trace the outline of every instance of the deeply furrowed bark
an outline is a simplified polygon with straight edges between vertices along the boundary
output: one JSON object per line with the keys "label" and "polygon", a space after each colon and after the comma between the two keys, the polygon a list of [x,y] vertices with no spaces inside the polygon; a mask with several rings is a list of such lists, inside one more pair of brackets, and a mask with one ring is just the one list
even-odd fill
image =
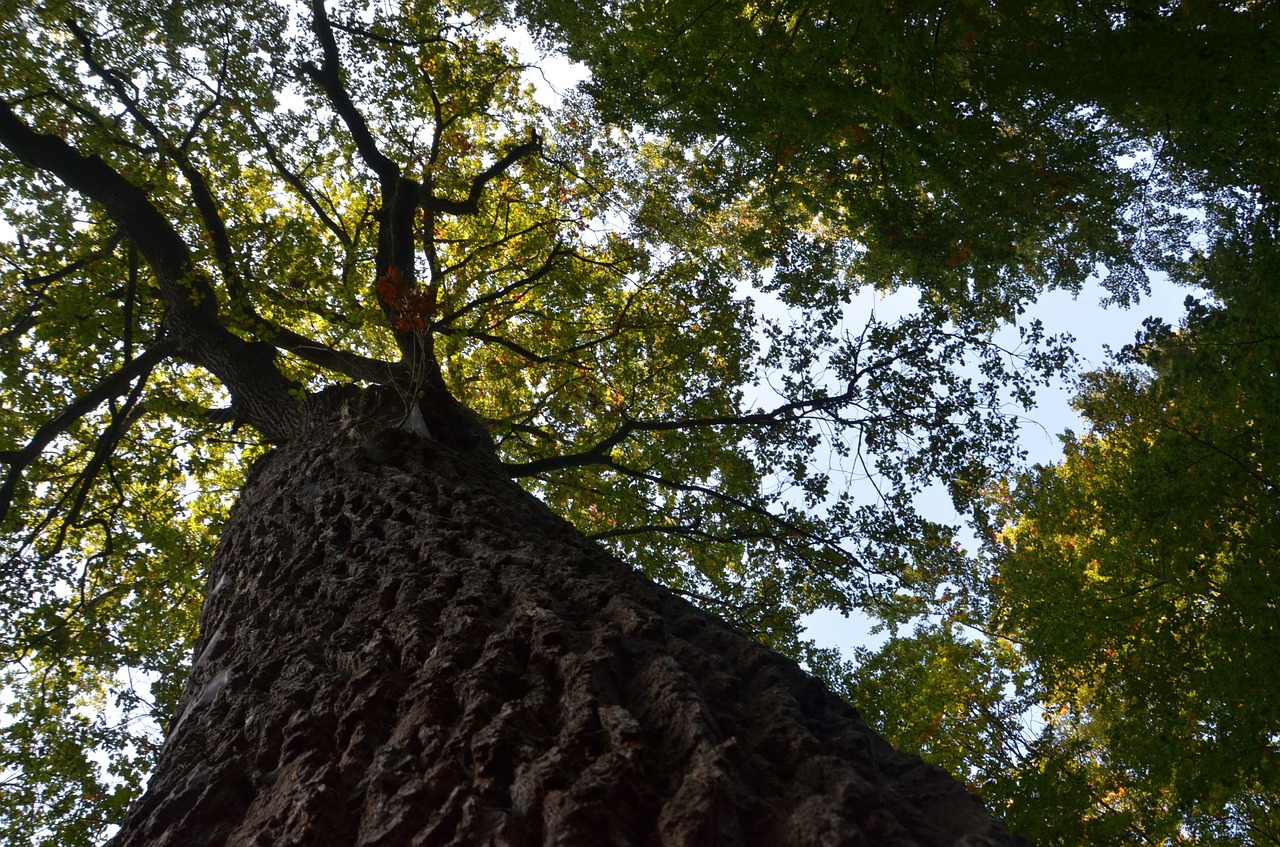
{"label": "deeply furrowed bark", "polygon": [[995,845],[1015,842],[972,795],[940,771],[894,750],[861,722],[855,711],[787,661],[635,573],[591,544],[503,476],[491,456],[351,419],[312,429],[255,467],[212,564],[195,664],[150,787],[112,844],[123,845]]}

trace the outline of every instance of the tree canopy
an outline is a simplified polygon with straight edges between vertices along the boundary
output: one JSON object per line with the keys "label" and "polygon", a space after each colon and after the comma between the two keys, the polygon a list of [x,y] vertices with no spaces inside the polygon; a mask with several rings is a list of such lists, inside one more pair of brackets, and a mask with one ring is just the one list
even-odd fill
{"label": "tree canopy", "polygon": [[1192,298],[1179,330],[1154,320],[1113,366],[1084,377],[1077,401],[1091,428],[1083,437],[1064,436],[1066,456],[1059,466],[1036,469],[999,497],[999,509],[1011,527],[1003,534],[995,572],[995,626],[1023,644],[1022,656],[1034,666],[1063,762],[1062,788],[1090,806],[1102,796],[1124,797],[1099,826],[1173,840],[1185,829],[1203,843],[1273,843],[1277,791],[1276,746],[1280,712],[1270,680],[1280,652],[1276,623],[1277,465],[1270,449],[1277,405],[1276,247],[1263,227],[1246,244],[1232,238],[1216,245],[1202,270],[1215,298],[1211,304]]}
{"label": "tree canopy", "polygon": [[[989,489],[974,523],[985,547],[931,609],[941,617],[866,654],[846,685],[874,705],[895,742],[948,760],[978,776],[990,801],[1007,808],[1011,826],[1044,844],[1273,844],[1280,784],[1275,769],[1280,719],[1267,681],[1275,664],[1275,454],[1267,430],[1275,419],[1278,351],[1274,134],[1261,130],[1278,109],[1274,25],[1261,4],[1234,8],[1184,4],[1160,14],[1130,5],[1109,18],[1065,15],[1058,24],[1086,25],[1059,43],[1080,74],[1054,77],[1030,68],[1052,90],[1095,101],[1110,117],[1156,139],[1146,168],[1149,221],[1165,220],[1196,207],[1199,221],[1186,240],[1139,242],[1141,259],[1193,288],[1178,327],[1150,318],[1134,342],[1113,353],[1108,365],[1077,378],[1075,403],[1088,429],[1062,434],[1063,461],[1013,474]],[[907,655],[932,674],[928,698],[877,683]],[[1019,719],[989,705],[993,687],[1004,692],[1001,707],[1039,705]],[[1123,68],[1168,60],[1166,73],[1128,75]],[[1258,68],[1256,83],[1240,84],[1244,67]]]}
{"label": "tree canopy", "polygon": [[[803,640],[800,616],[819,608],[862,609],[897,623],[972,598],[962,618],[1007,639],[971,644],[947,626],[924,625],[929,666],[961,663],[980,679],[936,689],[977,705],[1007,734],[1022,701],[995,702],[1007,679],[1042,686],[1026,700],[1080,710],[1078,691],[1107,691],[1119,708],[1090,707],[1065,742],[1106,745],[1102,768],[1146,766],[1142,725],[1192,708],[1171,700],[1136,718],[1125,711],[1158,676],[1130,673],[1182,631],[1154,615],[1137,648],[1087,680],[1075,676],[1119,635],[1098,629],[1096,643],[1061,639],[1088,593],[1032,619],[1006,613],[1017,594],[991,593],[946,526],[916,512],[915,494],[942,484],[962,511],[983,504],[1019,459],[1017,410],[1068,362],[1067,348],[1024,315],[1035,294],[1101,273],[1118,303],[1142,295],[1150,267],[1205,285],[1222,303],[1198,307],[1181,334],[1154,327],[1129,360],[1155,368],[1150,379],[1120,369],[1094,377],[1086,410],[1099,430],[1011,497],[1009,539],[1026,539],[1056,485],[1088,500],[1080,467],[1098,450],[1118,463],[1090,480],[1115,501],[1176,460],[1241,498],[1172,551],[1236,533],[1199,584],[1171,578],[1166,600],[1192,616],[1215,571],[1258,559],[1257,585],[1273,575],[1254,546],[1267,536],[1265,418],[1247,386],[1275,382],[1266,320],[1248,330],[1253,359],[1222,364],[1241,382],[1191,381],[1203,343],[1240,330],[1224,314],[1258,316],[1276,177],[1277,66],[1268,4],[1082,4],[660,3],[186,2],[68,0],[0,11],[0,189],[3,199],[0,312],[0,501],[5,709],[0,821],[26,839],[93,842],[134,797],[158,743],[146,719],[169,715],[190,658],[206,562],[250,460],[292,434],[327,387],[386,384],[402,397],[406,429],[464,425],[494,442],[507,471],[579,527],[660,581],[838,680],[839,665]],[[591,78],[557,105],[537,101],[511,37],[514,26],[586,65]],[[1166,434],[1164,409],[1169,388],[1190,392],[1187,410],[1218,413],[1212,432],[1184,422],[1219,458],[1198,463],[1190,435],[1146,447],[1145,425]],[[943,761],[980,772],[1050,761],[1036,749],[988,755],[980,732],[968,740],[930,741]],[[1259,645],[1255,663],[1181,691],[1198,705],[1243,697],[1267,653]],[[1220,651],[1275,609],[1237,583],[1254,606],[1223,612]],[[920,667],[920,650],[898,640],[866,677]],[[1022,541],[997,557],[1004,591],[1042,591],[1002,570],[1039,549]],[[1247,778],[1266,809],[1272,740]],[[1149,501],[1133,527],[1193,507]],[[1207,790],[1173,774],[1152,782],[1188,798]],[[1094,537],[1089,516],[1054,533]],[[857,308],[889,293],[908,308]],[[1148,154],[1161,168],[1151,175],[1124,158]],[[885,690],[883,714],[910,723]],[[442,414],[454,397],[477,419]],[[1176,56],[1166,83],[1147,74]],[[1023,578],[1054,579],[1027,559]],[[1274,710],[1251,732],[1275,732]],[[1042,554],[1074,573],[1058,548]],[[998,343],[1013,322],[1018,346]]]}

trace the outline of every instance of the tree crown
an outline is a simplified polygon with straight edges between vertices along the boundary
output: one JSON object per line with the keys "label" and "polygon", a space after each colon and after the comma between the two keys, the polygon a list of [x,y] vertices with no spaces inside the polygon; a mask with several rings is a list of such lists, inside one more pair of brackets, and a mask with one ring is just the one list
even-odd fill
{"label": "tree crown", "polygon": [[[1140,142],[1157,112],[1106,114],[1114,98],[1072,96],[1037,57],[1036,44],[1078,49],[1090,36],[1129,37],[1124,20],[1066,37],[1054,9],[1027,18],[977,3],[934,7],[555,3],[240,3],[54,2],[0,13],[0,189],[4,210],[0,439],[6,675],[17,711],[40,719],[10,731],[24,796],[53,810],[37,829],[94,793],[99,823],[117,814],[130,789],[105,787],[85,748],[154,750],[133,730],[86,716],[111,695],[130,713],[143,695],[117,678],[131,668],[148,673],[157,714],[172,704],[193,632],[201,570],[248,462],[309,426],[331,385],[379,386],[401,404],[407,432],[492,447],[507,470],[591,536],[778,647],[802,654],[798,617],[819,607],[916,610],[958,566],[950,529],[915,514],[913,494],[941,482],[963,508],[1018,451],[1009,402],[1029,403],[1034,383],[1064,365],[1066,349],[1025,320],[1018,349],[1001,347],[993,333],[1047,285],[1074,289],[1102,263],[1120,300],[1143,288],[1139,246],[1181,244],[1187,221],[1133,216],[1138,184],[1114,154]],[[502,38],[519,23],[589,65],[591,82],[553,108],[534,99],[521,58]],[[901,314],[884,305],[850,321],[850,303],[863,294],[896,294]],[[119,776],[131,781],[139,766],[122,757]]]}

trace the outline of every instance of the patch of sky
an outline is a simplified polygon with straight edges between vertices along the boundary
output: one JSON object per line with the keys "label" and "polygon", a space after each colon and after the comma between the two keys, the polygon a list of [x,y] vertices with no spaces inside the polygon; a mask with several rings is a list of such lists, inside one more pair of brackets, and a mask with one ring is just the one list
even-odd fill
{"label": "patch of sky", "polygon": [[[1039,319],[1048,335],[1067,333],[1076,338],[1073,347],[1078,357],[1073,373],[1082,373],[1105,366],[1111,352],[1132,341],[1149,314],[1177,325],[1189,289],[1172,283],[1166,275],[1152,274],[1150,294],[1131,308],[1103,307],[1108,294],[1098,277],[1091,278],[1079,294],[1057,290],[1042,295],[1018,320],[1022,326]],[[1083,422],[1072,406],[1073,374],[1066,374],[1063,379],[1037,389],[1034,407],[1020,416],[1020,447],[1026,451],[1028,463],[1054,463],[1062,458],[1062,444],[1058,436],[1068,429],[1079,430]],[[872,634],[875,621],[860,615],[846,616],[835,610],[821,610],[805,617],[806,635],[820,646],[835,648],[848,655],[855,646],[878,647],[891,633]],[[853,297],[846,313],[851,321],[865,320],[868,308],[874,308],[879,318],[889,320],[908,313],[916,302],[912,291],[903,289],[885,297],[869,291]],[[933,485],[917,497],[916,504],[922,515],[945,524],[963,527],[963,517],[956,512],[943,485]],[[995,335],[995,341],[1012,349],[1018,347],[1017,325],[1010,325]],[[755,291],[757,305],[767,316],[784,307],[776,301]],[[972,549],[977,541],[963,530],[960,541]],[[857,476],[845,475],[847,482],[858,484]]]}

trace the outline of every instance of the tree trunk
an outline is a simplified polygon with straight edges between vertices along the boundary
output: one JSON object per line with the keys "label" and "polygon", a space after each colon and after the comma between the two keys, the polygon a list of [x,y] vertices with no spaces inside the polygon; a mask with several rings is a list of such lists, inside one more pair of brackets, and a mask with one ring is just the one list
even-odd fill
{"label": "tree trunk", "polygon": [[350,417],[315,427],[254,467],[211,566],[196,660],[149,788],[111,844],[118,845],[802,845],[997,845],[1015,841],[970,793],[939,770],[895,750],[863,724],[854,710],[788,661],[634,572],[589,542],[507,478],[489,454]]}

